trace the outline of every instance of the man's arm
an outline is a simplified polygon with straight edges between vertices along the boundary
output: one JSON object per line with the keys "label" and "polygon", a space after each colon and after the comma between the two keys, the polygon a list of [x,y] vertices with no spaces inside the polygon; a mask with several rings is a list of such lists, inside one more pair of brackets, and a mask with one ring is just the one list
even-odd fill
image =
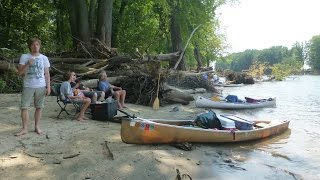
{"label": "man's arm", "polygon": [[34,63],[34,59],[32,59],[32,58],[26,61],[25,60],[25,55],[22,55],[20,58],[20,60],[18,68],[18,75],[22,76],[26,74],[26,71],[30,65]]}
{"label": "man's arm", "polygon": [[18,69],[18,75],[21,76],[25,75],[26,71],[30,64],[29,60],[27,63],[23,65],[24,64],[19,64]]}
{"label": "man's arm", "polygon": [[47,92],[46,95],[50,95],[51,91],[50,80],[50,76],[49,67],[46,67],[45,70],[45,76],[46,88]]}

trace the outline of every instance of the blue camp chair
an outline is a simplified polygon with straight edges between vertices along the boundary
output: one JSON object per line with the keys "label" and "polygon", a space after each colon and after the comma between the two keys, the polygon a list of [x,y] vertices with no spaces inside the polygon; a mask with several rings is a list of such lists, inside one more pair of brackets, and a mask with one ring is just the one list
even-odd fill
{"label": "blue camp chair", "polygon": [[72,104],[74,107],[76,111],[76,113],[81,111],[80,110],[82,104],[76,103],[71,101],[70,98],[66,97],[65,98],[64,100],[63,98],[62,100],[60,91],[61,83],[55,83],[53,86],[52,91],[53,89],[54,94],[55,94],[57,99],[57,103],[61,109],[60,110],[59,114],[58,114],[57,118],[59,118],[62,112],[66,112],[69,116],[70,114],[67,110],[66,108],[68,104]]}

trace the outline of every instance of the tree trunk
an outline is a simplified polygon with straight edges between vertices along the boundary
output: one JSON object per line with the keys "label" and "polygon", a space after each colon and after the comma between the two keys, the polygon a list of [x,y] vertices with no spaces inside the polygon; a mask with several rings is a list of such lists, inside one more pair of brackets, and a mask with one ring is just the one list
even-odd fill
{"label": "tree trunk", "polygon": [[95,28],[95,24],[94,26],[95,20],[94,21],[95,15],[95,13],[97,0],[91,0],[90,4],[89,15],[89,25],[90,37],[96,37],[94,36]]}
{"label": "tree trunk", "polygon": [[207,67],[211,66],[210,65],[210,61],[211,60],[207,59],[206,60]]}
{"label": "tree trunk", "polygon": [[[176,52],[178,51],[182,52],[183,50],[183,45],[182,40],[180,27],[178,19],[179,9],[178,5],[172,5],[171,9],[172,8],[170,20],[170,28],[172,47],[172,52]],[[177,68],[179,70],[186,70],[185,61],[185,60],[184,56],[183,56]],[[178,60],[174,60],[169,62],[169,66],[170,68],[174,68],[175,65]]]}
{"label": "tree trunk", "polygon": [[202,63],[201,56],[199,48],[198,43],[195,43],[194,54],[195,57],[197,61],[197,66],[199,70],[202,66]]}
{"label": "tree trunk", "polygon": [[70,14],[71,28],[73,37],[75,37],[74,42],[75,47],[78,43],[80,39],[80,41],[88,42],[89,38],[89,31],[88,14],[86,2],[86,0],[72,0],[71,3]]}
{"label": "tree trunk", "polygon": [[117,42],[118,36],[117,38],[119,31],[119,26],[122,20],[122,16],[123,18],[125,8],[128,4],[128,0],[122,0],[121,3],[120,8],[117,15],[114,18],[112,34],[112,43],[111,43],[113,47],[117,47],[118,46]]}
{"label": "tree trunk", "polygon": [[62,31],[64,23],[63,22],[63,6],[66,6],[59,0],[54,0],[53,2],[57,10],[57,12],[55,16],[56,20],[56,24],[55,35],[56,39],[55,41],[57,45],[57,50],[58,52],[61,51],[62,47],[63,40],[63,31]]}
{"label": "tree trunk", "polygon": [[112,13],[113,1],[111,0],[99,0],[98,15],[98,23],[97,28],[98,36],[99,40],[109,47],[111,47],[111,43],[112,25]]}

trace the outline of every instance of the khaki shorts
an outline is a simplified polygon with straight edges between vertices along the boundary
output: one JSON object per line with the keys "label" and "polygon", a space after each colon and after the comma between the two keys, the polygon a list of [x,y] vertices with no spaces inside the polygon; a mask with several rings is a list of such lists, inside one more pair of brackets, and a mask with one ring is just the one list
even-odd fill
{"label": "khaki shorts", "polygon": [[75,104],[81,104],[79,105],[83,104],[84,99],[80,97],[77,98],[71,99],[70,100],[71,102]]}
{"label": "khaki shorts", "polygon": [[21,109],[27,109],[29,108],[33,97],[34,97],[34,107],[37,108],[43,108],[44,106],[44,101],[46,94],[46,89],[45,87],[35,88],[24,87],[22,92],[21,101]]}
{"label": "khaki shorts", "polygon": [[92,98],[96,92],[97,95],[98,100],[101,96],[102,92],[103,91],[83,91],[83,93],[85,96],[86,97]]}

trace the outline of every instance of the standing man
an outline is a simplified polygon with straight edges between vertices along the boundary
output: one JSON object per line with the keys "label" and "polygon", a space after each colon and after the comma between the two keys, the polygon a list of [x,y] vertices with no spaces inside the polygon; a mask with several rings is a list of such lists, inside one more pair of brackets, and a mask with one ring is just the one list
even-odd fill
{"label": "standing man", "polygon": [[44,102],[45,96],[50,94],[51,90],[50,83],[50,77],[49,70],[50,64],[48,58],[44,55],[40,54],[40,50],[41,42],[38,38],[32,38],[28,41],[28,45],[30,53],[21,55],[18,70],[18,74],[24,78],[23,85],[23,89],[21,99],[21,109],[22,127],[21,131],[14,135],[18,136],[25,135],[28,131],[28,126],[29,116],[28,109],[33,99],[33,101],[36,109],[34,114],[35,122],[35,131],[38,135],[43,134],[39,127],[39,122],[41,118],[42,114],[42,109],[44,106]]}

